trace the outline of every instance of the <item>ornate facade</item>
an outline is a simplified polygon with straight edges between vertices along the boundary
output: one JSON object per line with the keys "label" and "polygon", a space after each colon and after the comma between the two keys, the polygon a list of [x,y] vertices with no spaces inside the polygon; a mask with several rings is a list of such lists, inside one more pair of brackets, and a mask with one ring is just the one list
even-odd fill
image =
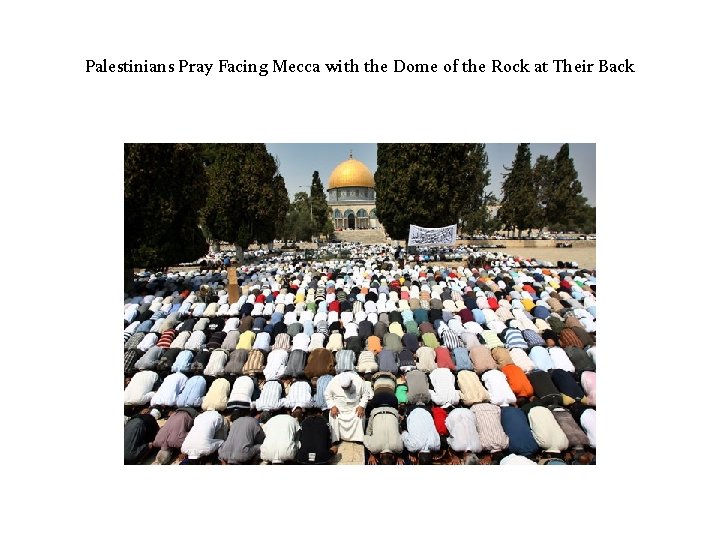
{"label": "ornate facade", "polygon": [[337,166],[330,175],[328,190],[328,205],[330,206],[331,216],[336,230],[345,230],[370,229],[381,228],[375,213],[375,187],[373,175],[366,165],[359,161],[352,158],[350,153],[350,158]]}

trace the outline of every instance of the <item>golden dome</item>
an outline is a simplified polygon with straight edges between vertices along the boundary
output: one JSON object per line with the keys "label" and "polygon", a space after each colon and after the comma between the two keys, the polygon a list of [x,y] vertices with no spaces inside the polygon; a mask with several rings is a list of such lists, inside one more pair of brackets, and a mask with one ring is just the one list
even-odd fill
{"label": "golden dome", "polygon": [[373,175],[365,164],[351,157],[337,166],[330,175],[329,184],[329,189],[345,187],[362,187],[375,188]]}

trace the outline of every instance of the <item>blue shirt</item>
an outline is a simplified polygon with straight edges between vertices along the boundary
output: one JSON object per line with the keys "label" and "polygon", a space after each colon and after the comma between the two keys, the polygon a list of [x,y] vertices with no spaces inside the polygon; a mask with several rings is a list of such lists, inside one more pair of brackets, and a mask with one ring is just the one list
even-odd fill
{"label": "blue shirt", "polygon": [[328,408],[324,395],[327,386],[334,376],[331,375],[323,375],[318,379],[316,384],[317,392],[314,399],[317,408],[324,410]]}
{"label": "blue shirt", "polygon": [[526,456],[530,456],[538,451],[539,447],[532,434],[526,414],[522,409],[511,407],[501,407],[501,423],[502,427],[509,439],[508,452]]}
{"label": "blue shirt", "polygon": [[200,375],[196,375],[189,379],[185,385],[182,392],[178,397],[176,403],[176,407],[199,407],[206,392],[207,386],[204,377]]}
{"label": "blue shirt", "polygon": [[532,361],[537,367],[539,369],[543,371],[547,371],[554,368],[554,364],[550,355],[546,347],[539,346],[535,346],[530,350],[529,357]]}
{"label": "blue shirt", "polygon": [[458,371],[463,370],[472,370],[474,369],[467,349],[463,347],[457,347],[452,350],[452,354]]}

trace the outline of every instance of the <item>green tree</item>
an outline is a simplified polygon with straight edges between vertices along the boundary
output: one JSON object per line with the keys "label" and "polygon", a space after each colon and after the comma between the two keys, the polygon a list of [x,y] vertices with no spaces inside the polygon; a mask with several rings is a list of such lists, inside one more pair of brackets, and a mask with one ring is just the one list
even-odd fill
{"label": "green tree", "polygon": [[334,230],[330,217],[330,211],[323,185],[320,179],[318,171],[314,171],[312,178],[310,196],[310,200],[312,204],[313,235],[330,234]]}
{"label": "green tree", "polygon": [[284,240],[292,239],[294,242],[301,241],[309,241],[313,233],[313,223],[310,217],[310,198],[306,192],[299,192],[295,194],[293,202],[290,206],[285,218],[283,229]]}
{"label": "green tree", "polygon": [[578,221],[584,205],[584,200],[581,196],[582,190],[582,185],[578,178],[578,174],[574,166],[574,161],[570,156],[569,144],[565,143],[561,147],[552,162],[551,173],[544,173],[542,177],[541,190],[541,195],[544,205],[545,223],[556,223],[561,225],[561,229],[569,228],[569,224]]}
{"label": "green tree", "polygon": [[540,155],[537,159],[533,168],[534,181],[538,187],[539,193],[539,201],[541,208],[541,218],[539,222],[539,227],[544,227],[548,225],[551,220],[548,214],[548,206],[551,188],[555,173],[555,165],[554,160],[545,155]]}
{"label": "green tree", "polygon": [[256,235],[256,240],[260,243],[267,243],[271,244],[275,238],[281,236],[283,229],[283,219],[279,216],[285,216],[290,208],[290,203],[283,175],[278,174],[273,178],[272,185],[271,203],[273,210],[273,215],[271,219],[265,222],[264,226],[259,229]]}
{"label": "green tree", "polygon": [[274,157],[268,153],[265,144],[233,144],[214,144],[205,149],[209,185],[207,202],[203,212],[204,223],[213,238],[235,244],[239,262],[244,262],[244,252],[251,242],[261,239],[268,239],[274,235],[277,218],[276,204],[283,199],[283,195],[276,193],[280,184],[284,189],[284,181],[281,176],[276,177],[277,163]]}
{"label": "green tree", "polygon": [[503,174],[504,178],[502,186],[502,205],[498,216],[503,225],[509,229],[517,228],[522,236],[522,231],[540,226],[542,218],[542,212],[539,202],[539,187],[535,181],[531,160],[531,155],[528,143],[520,143],[518,147],[511,168],[504,168],[510,172]]}
{"label": "green tree", "polygon": [[199,212],[205,198],[207,183],[198,146],[191,144],[124,144],[124,238],[125,286],[129,285],[132,279],[132,268],[158,268],[194,260],[207,253],[208,246],[199,227]]}
{"label": "green tree", "polygon": [[427,227],[437,227],[451,225],[468,216],[477,209],[480,194],[489,181],[484,145],[472,144],[378,144],[377,157],[378,166],[375,179],[377,197],[375,213],[392,239],[406,239],[411,224]]}
{"label": "green tree", "polygon": [[479,231],[480,233],[488,235],[497,231],[500,225],[491,208],[492,206],[496,206],[498,203],[496,196],[491,192],[486,192],[484,189],[479,199],[480,199],[480,204],[478,208],[467,216],[464,222],[464,231],[468,234],[475,234]]}

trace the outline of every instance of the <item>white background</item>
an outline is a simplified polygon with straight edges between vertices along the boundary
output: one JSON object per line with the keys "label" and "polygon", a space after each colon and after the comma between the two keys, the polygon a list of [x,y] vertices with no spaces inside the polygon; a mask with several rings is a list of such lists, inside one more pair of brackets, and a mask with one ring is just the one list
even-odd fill
{"label": "white background", "polygon": [[[706,2],[502,2],[264,2],[125,2],[25,2],[3,7],[1,40],[4,213],[5,312],[26,324],[6,323],[5,380],[6,517],[24,537],[61,533],[79,537],[167,537],[172,530],[179,538],[272,536],[438,538],[578,536],[600,538],[617,531],[664,537],[681,533],[695,538],[708,523],[709,499],[695,495],[715,471],[716,417],[704,419],[717,371],[704,365],[717,359],[710,320],[694,331],[711,301],[718,242],[696,240],[714,229],[718,110],[716,9]],[[596,142],[601,398],[599,466],[558,469],[490,467],[371,468],[225,467],[122,467],[119,405],[121,394],[118,348],[122,274],[123,142],[350,142]],[[552,60],[634,62],[636,74],[328,74],[102,74],[85,72],[85,60],[177,62],[257,61],[331,62],[350,58],[391,63],[396,57],[413,62]]]}

